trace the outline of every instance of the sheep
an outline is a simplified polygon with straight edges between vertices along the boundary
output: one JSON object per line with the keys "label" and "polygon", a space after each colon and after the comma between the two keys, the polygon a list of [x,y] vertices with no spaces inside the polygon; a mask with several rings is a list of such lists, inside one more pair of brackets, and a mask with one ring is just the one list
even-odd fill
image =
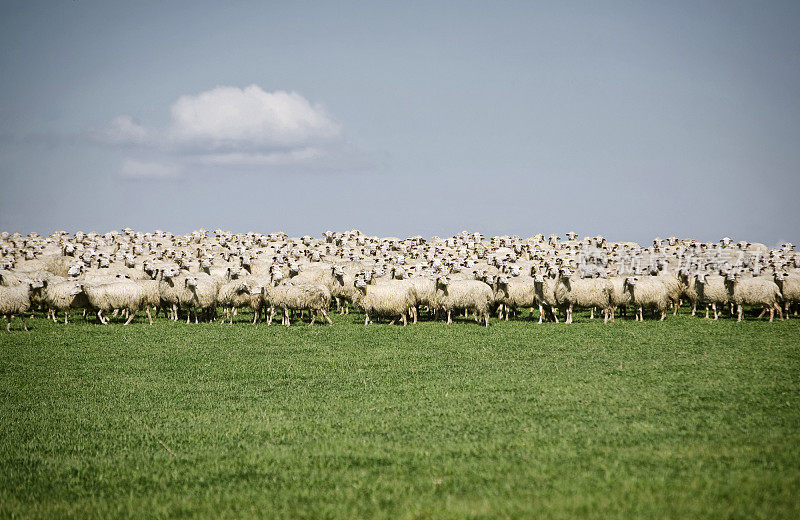
{"label": "sheep", "polygon": [[236,309],[240,307],[251,305],[252,299],[251,288],[247,281],[241,279],[228,282],[220,287],[218,295],[218,303],[222,306],[225,313],[221,323],[225,323],[227,318],[232,325]]}
{"label": "sheep", "polygon": [[700,301],[700,297],[697,290],[696,283],[696,277],[689,272],[689,270],[684,268],[679,271],[679,275],[682,285],[682,296],[686,298],[690,302],[692,307],[691,313],[692,317],[696,315],[696,309],[698,301]]}
{"label": "sheep", "polygon": [[48,310],[48,314],[52,316],[52,321],[57,322],[56,313],[60,311],[64,312],[64,323],[68,324],[69,315],[72,309],[85,309],[90,308],[88,300],[79,282],[69,280],[56,283],[48,283],[44,291],[44,302]]}
{"label": "sheep", "polygon": [[398,317],[402,321],[403,326],[407,325],[407,315],[416,301],[412,287],[407,284],[395,282],[388,282],[370,286],[363,277],[359,276],[354,281],[354,286],[357,291],[354,304],[362,308],[365,314],[365,326],[371,322],[370,314],[394,316],[389,324],[394,324]]}
{"label": "sheep", "polygon": [[452,324],[451,314],[453,310],[463,309],[472,310],[478,320],[483,320],[486,327],[489,327],[489,315],[491,306],[494,300],[494,296],[491,287],[482,281],[474,280],[452,280],[447,275],[436,278],[436,302],[437,306],[447,311],[447,325]]}
{"label": "sheep", "polygon": [[415,297],[415,304],[412,308],[415,324],[419,313],[419,308],[424,305],[430,311],[435,309],[436,301],[436,283],[434,279],[422,277],[407,278],[407,283],[411,286]]}
{"label": "sheep", "polygon": [[540,272],[536,272],[535,267],[531,267],[531,273],[534,279],[535,294],[539,309],[539,325],[543,322],[544,311],[546,306],[554,321],[558,324],[558,317],[554,310],[557,306],[557,302],[555,296],[555,288],[558,282],[556,273],[546,275]]}
{"label": "sheep", "polygon": [[[610,321],[614,323],[616,309],[620,307],[626,307],[633,303],[631,291],[626,290],[625,281],[627,277],[623,276],[613,276],[609,278],[612,286],[612,290],[610,298],[610,304],[611,308],[610,313]],[[638,319],[638,310],[637,312],[637,321]]]}
{"label": "sheep", "polygon": [[677,315],[678,310],[680,306],[680,299],[684,291],[684,286],[679,277],[678,274],[668,271],[662,271],[658,273],[657,277],[665,286],[667,290],[667,295],[671,305],[673,306],[673,315]]}
{"label": "sheep", "polygon": [[290,319],[289,310],[309,310],[312,317],[310,325],[311,327],[320,313],[332,326],[332,322],[327,313],[331,300],[331,293],[325,285],[317,284],[304,284],[296,285],[291,282],[281,284],[263,288],[263,295],[265,300],[272,309],[268,318],[268,325],[271,324],[276,309],[280,308],[284,311],[282,323],[286,326],[290,326]]}
{"label": "sheep", "polygon": [[712,308],[715,322],[718,318],[717,304],[724,306],[731,300],[726,286],[724,277],[717,275],[710,275],[704,272],[700,272],[695,274],[695,286],[699,301],[706,305],[706,311],[705,318],[709,319],[709,306]]}
{"label": "sheep", "polygon": [[[216,308],[217,300],[217,285],[209,275],[202,276],[198,275],[185,276],[183,279],[185,288],[188,289],[191,295],[188,299],[181,299],[179,304],[187,308],[187,324],[189,323],[191,311],[194,313],[195,323],[198,323],[198,310],[208,312]],[[180,293],[184,297],[187,293],[184,291]]]}
{"label": "sheep", "polygon": [[666,309],[670,302],[669,293],[667,287],[658,276],[650,276],[648,277],[627,277],[624,283],[624,287],[630,295],[632,304],[637,307],[636,321],[643,321],[643,307],[653,307],[660,315],[660,322],[666,318]]}
{"label": "sheep", "polygon": [[608,321],[611,307],[610,301],[613,288],[610,281],[602,278],[582,279],[573,277],[571,272],[567,269],[562,269],[555,288],[554,293],[557,304],[565,313],[565,324],[573,323],[573,307],[598,307],[604,311],[604,324]]}
{"label": "sheep", "polygon": [[19,315],[23,325],[24,331],[28,331],[23,314],[29,312],[31,308],[30,293],[33,283],[15,285],[10,287],[0,286],[0,313],[7,321],[6,331],[10,332],[11,322],[16,315]]}
{"label": "sheep", "polygon": [[800,275],[784,271],[784,272],[775,273],[774,276],[775,281],[778,286],[783,297],[785,314],[788,319],[791,305],[800,303]]}
{"label": "sheep", "polygon": [[135,279],[134,282],[143,290],[143,297],[142,306],[147,314],[150,325],[153,324],[151,309],[152,307],[156,313],[161,306],[160,282],[156,280],[149,280]]}
{"label": "sheep", "polygon": [[98,283],[84,282],[82,287],[90,307],[97,310],[97,317],[101,323],[108,324],[109,320],[103,313],[119,310],[125,310],[128,314],[128,320],[123,324],[128,325],[133,319],[135,315],[142,307],[144,299],[144,291],[133,281],[126,279],[119,279],[119,281],[104,283]]}
{"label": "sheep", "polygon": [[349,304],[352,304],[354,299],[356,290],[354,286],[355,275],[349,273],[341,266],[336,265],[331,268],[334,281],[331,288],[331,294],[335,301],[337,310],[343,315],[349,313]]}
{"label": "sheep", "polygon": [[531,309],[531,319],[533,315],[533,307],[537,305],[536,292],[536,288],[534,279],[516,279],[510,280],[507,275],[500,275],[495,279],[494,288],[494,296],[495,302],[502,305],[501,313],[503,313],[506,321],[508,321],[510,312],[520,307]]}
{"label": "sheep", "polygon": [[773,320],[776,309],[780,319],[783,319],[782,309],[778,302],[782,300],[782,296],[779,287],[772,279],[764,277],[743,277],[734,272],[726,274],[725,285],[732,303],[736,305],[737,313],[737,322],[741,322],[743,318],[743,304],[758,305],[769,309],[771,323]]}

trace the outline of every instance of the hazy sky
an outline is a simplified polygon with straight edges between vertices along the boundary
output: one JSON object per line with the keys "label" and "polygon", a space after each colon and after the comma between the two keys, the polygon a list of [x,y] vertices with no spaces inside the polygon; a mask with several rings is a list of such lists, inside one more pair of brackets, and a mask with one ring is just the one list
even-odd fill
{"label": "hazy sky", "polygon": [[657,235],[715,240],[724,236],[768,243],[800,240],[800,2],[362,2],[98,2],[94,1],[1,2],[0,16],[0,230],[49,233],[55,230],[163,229],[183,233],[199,228],[318,235],[325,230],[357,229],[382,236],[450,235],[464,229],[491,234],[577,233],[644,242]]}

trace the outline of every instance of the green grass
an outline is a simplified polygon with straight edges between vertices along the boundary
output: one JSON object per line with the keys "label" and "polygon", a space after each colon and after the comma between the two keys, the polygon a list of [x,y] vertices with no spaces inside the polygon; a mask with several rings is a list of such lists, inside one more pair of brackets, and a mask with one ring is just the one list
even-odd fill
{"label": "green grass", "polygon": [[362,315],[332,316],[336,326],[190,325],[159,320],[152,328],[138,319],[132,326],[31,321],[32,331],[0,335],[0,517],[327,518],[742,518],[796,518],[800,507],[800,321],[736,323],[728,318],[715,323],[687,316],[643,324],[620,320],[606,326],[581,314],[574,325],[494,321],[488,330],[466,321],[450,326],[429,322],[407,327],[361,324]]}

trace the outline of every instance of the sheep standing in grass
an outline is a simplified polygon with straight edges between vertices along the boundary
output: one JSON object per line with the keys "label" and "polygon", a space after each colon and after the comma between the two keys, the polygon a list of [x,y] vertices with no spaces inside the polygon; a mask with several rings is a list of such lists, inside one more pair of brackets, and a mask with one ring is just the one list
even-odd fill
{"label": "sheep standing in grass", "polygon": [[682,285],[682,297],[685,297],[691,304],[692,309],[691,313],[692,317],[696,315],[696,309],[698,301],[700,301],[700,297],[697,291],[696,281],[696,277],[689,272],[686,268],[679,270],[679,275]]}
{"label": "sheep standing in grass", "polygon": [[64,323],[68,325],[68,320],[72,309],[86,309],[90,308],[89,303],[83,290],[80,283],[72,280],[52,284],[50,283],[45,287],[44,294],[44,302],[48,310],[48,315],[52,315],[52,320],[56,323],[56,312],[64,312]]}
{"label": "sheep standing in grass", "polygon": [[781,320],[783,319],[782,310],[778,302],[783,298],[778,286],[772,279],[764,277],[745,277],[735,273],[729,273],[725,279],[725,284],[732,303],[737,307],[737,322],[741,322],[743,318],[743,305],[757,305],[769,309],[770,317],[769,322],[773,321],[775,311],[777,311]]}
{"label": "sheep standing in grass", "polygon": [[489,327],[489,316],[494,297],[491,287],[482,281],[474,280],[452,280],[447,276],[439,276],[436,280],[436,299],[437,307],[444,309],[447,313],[447,323],[452,324],[452,312],[463,309],[474,313],[477,321],[483,320],[486,327]]}
{"label": "sheep standing in grass", "polygon": [[394,324],[398,319],[407,326],[407,316],[410,310],[414,306],[416,299],[410,286],[390,281],[378,284],[369,285],[361,275],[354,280],[354,286],[357,291],[354,304],[362,309],[365,314],[365,326],[372,322],[371,316],[393,316],[390,324]]}
{"label": "sheep standing in grass", "polygon": [[247,282],[241,278],[237,280],[233,280],[221,286],[218,293],[218,302],[223,308],[224,315],[221,323],[225,323],[227,319],[231,325],[238,308],[250,305],[252,300],[251,292],[251,288]]}
{"label": "sheep standing in grass", "polygon": [[216,308],[218,287],[211,277],[207,275],[202,276],[196,275],[184,277],[184,285],[190,291],[191,295],[188,300],[181,300],[181,305],[187,308],[187,325],[190,321],[190,313],[194,312],[195,323],[198,323],[198,311],[209,313],[212,309]]}
{"label": "sheep standing in grass", "polygon": [[330,292],[326,286],[321,284],[306,284],[296,285],[288,281],[287,283],[264,288],[264,299],[272,309],[268,318],[268,325],[270,324],[277,309],[283,309],[283,318],[282,323],[286,326],[290,326],[290,311],[307,310],[311,313],[311,326],[320,314],[332,326],[332,322],[327,313],[332,298]]}
{"label": "sheep standing in grass", "polygon": [[790,314],[791,306],[800,303],[800,275],[784,271],[775,273],[774,279],[783,297],[785,315],[788,320]]}
{"label": "sheep standing in grass", "polygon": [[669,293],[665,284],[660,280],[658,276],[650,276],[648,277],[627,277],[625,280],[625,288],[630,295],[632,304],[637,307],[636,321],[643,321],[643,310],[645,307],[654,309],[660,316],[660,322],[666,318],[666,310],[670,302]]}
{"label": "sheep standing in grass", "polygon": [[613,276],[609,278],[612,288],[610,299],[610,321],[614,322],[617,308],[625,308],[633,303],[631,292],[626,289],[625,281],[627,277],[623,276]]}
{"label": "sheep standing in grass", "polygon": [[506,275],[500,275],[495,279],[494,286],[494,298],[496,302],[502,305],[502,311],[505,321],[508,321],[510,313],[514,312],[519,308],[527,308],[531,309],[530,319],[533,315],[533,308],[537,305],[536,288],[534,279],[511,279]]}
{"label": "sheep standing in grass", "polygon": [[31,307],[30,295],[31,283],[27,284],[21,284],[9,287],[4,286],[0,286],[0,313],[7,321],[7,331],[10,331],[11,322],[16,315],[19,315],[23,325],[24,330],[28,331],[24,318],[24,314],[30,311]]}
{"label": "sheep standing in grass", "polygon": [[554,273],[553,275],[537,272],[533,266],[530,270],[534,280],[535,294],[539,309],[539,325],[543,322],[544,311],[547,310],[554,321],[558,323],[558,316],[555,310],[557,307],[557,302],[555,296],[555,289],[558,282],[557,275]]}
{"label": "sheep standing in grass", "polygon": [[565,313],[565,324],[573,323],[573,307],[582,307],[587,308],[596,307],[602,309],[604,313],[604,324],[608,321],[611,307],[610,302],[613,287],[607,279],[601,278],[582,279],[573,276],[569,269],[562,269],[559,279],[554,291],[554,295],[558,305]]}
{"label": "sheep standing in grass", "polygon": [[334,281],[331,288],[331,294],[335,301],[337,310],[342,314],[349,314],[349,304],[353,304],[356,288],[354,287],[355,275],[347,272],[344,267],[336,265],[331,268],[333,279]]}
{"label": "sheep standing in grass", "polygon": [[717,275],[712,275],[702,272],[695,274],[695,286],[699,301],[706,305],[705,319],[709,319],[709,305],[713,311],[714,320],[718,320],[718,314],[717,305],[724,307],[730,300],[730,296],[726,287],[724,277]]}
{"label": "sheep standing in grass", "polygon": [[97,310],[97,316],[101,323],[108,324],[109,320],[104,314],[118,310],[122,310],[128,312],[128,320],[123,324],[128,325],[133,319],[136,313],[141,309],[144,298],[144,291],[135,282],[125,279],[119,279],[119,281],[104,283],[84,283],[82,287],[91,308]]}

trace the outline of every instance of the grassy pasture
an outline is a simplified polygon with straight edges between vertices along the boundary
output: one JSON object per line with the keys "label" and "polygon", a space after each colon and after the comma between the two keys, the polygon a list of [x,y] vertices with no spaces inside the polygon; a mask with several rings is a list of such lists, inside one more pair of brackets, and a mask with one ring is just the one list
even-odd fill
{"label": "grassy pasture", "polygon": [[365,329],[361,315],[332,315],[336,326],[253,326],[247,323],[185,325],[160,318],[151,328],[140,317],[130,326],[30,321],[31,332],[0,333],[0,518],[123,517],[206,518],[638,518],[796,518],[800,509],[800,318],[771,324],[753,319],[739,324],[728,318],[715,323],[685,315],[641,324],[625,319],[606,326],[581,314],[573,325],[494,321],[488,330],[464,320],[450,327],[429,321],[408,327],[373,325]]}

